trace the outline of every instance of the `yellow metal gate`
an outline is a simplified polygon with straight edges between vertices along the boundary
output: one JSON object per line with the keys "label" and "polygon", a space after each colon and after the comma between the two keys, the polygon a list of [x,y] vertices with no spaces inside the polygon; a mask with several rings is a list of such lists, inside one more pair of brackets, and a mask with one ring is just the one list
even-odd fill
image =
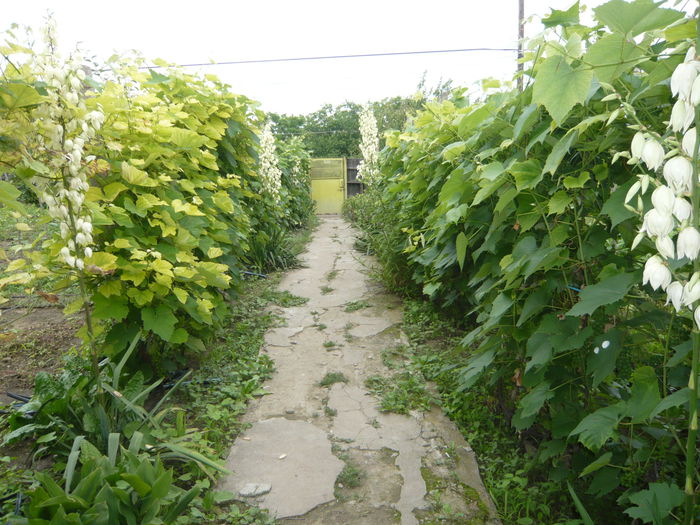
{"label": "yellow metal gate", "polygon": [[346,159],[342,158],[328,158],[324,159],[311,159],[310,169],[311,187],[311,191],[312,197],[316,204],[316,212],[319,214],[339,214],[341,211],[346,192]]}

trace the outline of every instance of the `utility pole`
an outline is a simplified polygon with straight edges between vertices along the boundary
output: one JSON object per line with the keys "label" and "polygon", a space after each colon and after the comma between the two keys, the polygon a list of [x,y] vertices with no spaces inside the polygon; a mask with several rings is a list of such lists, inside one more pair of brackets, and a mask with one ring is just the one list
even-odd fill
{"label": "utility pole", "polygon": [[518,34],[517,57],[518,61],[517,66],[517,70],[518,74],[517,83],[518,90],[522,92],[523,88],[523,65],[522,61],[523,55],[524,23],[524,10],[525,12],[524,0],[518,0]]}

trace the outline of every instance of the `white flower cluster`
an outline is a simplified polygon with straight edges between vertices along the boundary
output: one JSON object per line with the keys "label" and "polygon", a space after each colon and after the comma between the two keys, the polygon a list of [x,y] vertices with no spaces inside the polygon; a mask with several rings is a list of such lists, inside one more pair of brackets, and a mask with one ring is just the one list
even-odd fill
{"label": "white flower cluster", "polygon": [[377,123],[373,113],[368,106],[364,106],[360,112],[359,121],[359,128],[361,136],[360,150],[363,158],[358,167],[357,179],[369,185],[373,183],[379,173],[378,164],[379,142]]}
{"label": "white flower cluster", "polygon": [[85,194],[89,188],[84,161],[91,162],[95,157],[82,158],[86,142],[93,138],[102,125],[105,116],[99,111],[88,111],[82,97],[83,83],[85,77],[81,57],[75,54],[63,61],[56,49],[55,29],[54,22],[50,19],[44,29],[46,52],[35,55],[33,67],[38,79],[45,82],[47,91],[46,100],[33,111],[34,122],[39,130],[38,140],[42,157],[46,158],[50,173],[49,177],[36,177],[35,181],[39,188],[39,196],[47,206],[50,215],[59,221],[61,236],[65,244],[60,251],[61,257],[69,266],[82,270],[84,266],[84,259],[92,256],[92,221],[90,213],[84,205]]}
{"label": "white flower cluster", "polygon": [[261,149],[260,162],[261,166],[260,173],[262,183],[264,190],[273,196],[279,202],[279,194],[281,186],[281,171],[278,165],[278,159],[276,153],[276,149],[275,138],[272,132],[272,123],[267,123],[263,131],[260,139]]}
{"label": "white flower cluster", "polygon": [[296,184],[302,180],[302,172],[303,174],[302,166],[302,162],[301,158],[295,156],[291,169],[291,174],[292,182]]}
{"label": "white flower cluster", "polygon": [[[696,322],[700,327],[700,306],[695,306],[700,297],[700,273],[695,272],[687,282],[675,281],[668,264],[667,259],[685,259],[695,261],[700,253],[700,233],[693,225],[693,207],[690,200],[698,182],[693,179],[693,166],[691,160],[695,149],[696,129],[690,127],[694,122],[695,108],[700,102],[700,61],[696,60],[695,48],[690,48],[684,62],[677,67],[671,78],[671,91],[678,99],[673,108],[669,128],[676,133],[684,133],[679,147],[670,152],[671,158],[665,161],[667,155],[661,142],[650,134],[638,131],[631,144],[632,164],[641,160],[652,173],[662,169],[663,183],[644,174],[632,186],[627,194],[625,203],[629,202],[639,193],[645,193],[652,182],[655,186],[651,198],[653,208],[644,214],[642,227],[633,244],[633,250],[646,235],[654,241],[658,254],[650,257],[645,263],[642,283],[651,285],[655,291],[660,288],[667,292],[668,300],[678,312],[685,307],[693,309]],[[642,210],[641,197],[637,196],[637,209]]]}

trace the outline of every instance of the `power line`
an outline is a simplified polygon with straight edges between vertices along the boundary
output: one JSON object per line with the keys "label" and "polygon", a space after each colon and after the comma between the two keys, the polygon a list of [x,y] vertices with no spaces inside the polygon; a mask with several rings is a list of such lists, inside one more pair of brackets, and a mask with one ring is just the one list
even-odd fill
{"label": "power line", "polygon": [[[473,52],[517,52],[518,48],[495,48],[482,47],[478,48],[470,48],[454,49],[411,51],[357,54],[320,56],[296,57],[246,60],[179,64],[178,67],[195,67],[210,66],[254,64],[284,62],[327,60],[341,59],[362,58],[415,55],[456,53]],[[164,68],[170,66],[151,65],[153,66],[142,66],[138,69],[155,69]]]}

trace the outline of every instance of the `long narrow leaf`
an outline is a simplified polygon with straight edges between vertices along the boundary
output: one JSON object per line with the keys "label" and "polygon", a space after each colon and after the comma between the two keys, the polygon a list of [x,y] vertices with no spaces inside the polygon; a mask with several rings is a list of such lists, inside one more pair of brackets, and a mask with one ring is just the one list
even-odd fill
{"label": "long narrow leaf", "polygon": [[165,524],[169,524],[175,521],[179,516],[185,509],[193,499],[199,495],[200,490],[198,487],[194,487],[178,500],[176,504],[171,507],[162,519]]}
{"label": "long narrow leaf", "polygon": [[151,414],[156,413],[164,402],[165,402],[172,393],[176,391],[179,386],[185,379],[191,375],[191,371],[189,371],[183,375],[169,391],[165,394],[151,411]]}
{"label": "long narrow leaf", "polygon": [[119,383],[122,370],[131,355],[135,349],[139,340],[141,339],[141,331],[139,331],[134,338],[131,343],[129,347],[122,357],[120,361],[114,369],[112,380],[112,386],[114,390],[119,390]]}
{"label": "long narrow leaf", "polygon": [[594,525],[593,521],[580,500],[574,490],[570,482],[567,482],[568,489],[576,507],[585,525]]}
{"label": "long narrow leaf", "polygon": [[[163,442],[158,445],[163,448],[168,449],[180,456],[188,458],[196,462],[210,467],[218,471],[226,474],[230,474],[230,472],[216,461],[211,459],[196,451],[172,442]],[[166,453],[161,456],[163,457],[178,457],[175,455]]]}
{"label": "long narrow leaf", "polygon": [[108,439],[108,448],[107,446],[108,453],[108,458],[110,465],[114,467],[116,465],[116,461],[119,445],[120,433],[110,433]]}
{"label": "long narrow leaf", "polygon": [[65,492],[69,494],[71,489],[72,482],[79,457],[80,453],[80,446],[85,436],[77,436],[74,441],[72,447],[70,454],[69,454],[64,474],[65,482]]}

